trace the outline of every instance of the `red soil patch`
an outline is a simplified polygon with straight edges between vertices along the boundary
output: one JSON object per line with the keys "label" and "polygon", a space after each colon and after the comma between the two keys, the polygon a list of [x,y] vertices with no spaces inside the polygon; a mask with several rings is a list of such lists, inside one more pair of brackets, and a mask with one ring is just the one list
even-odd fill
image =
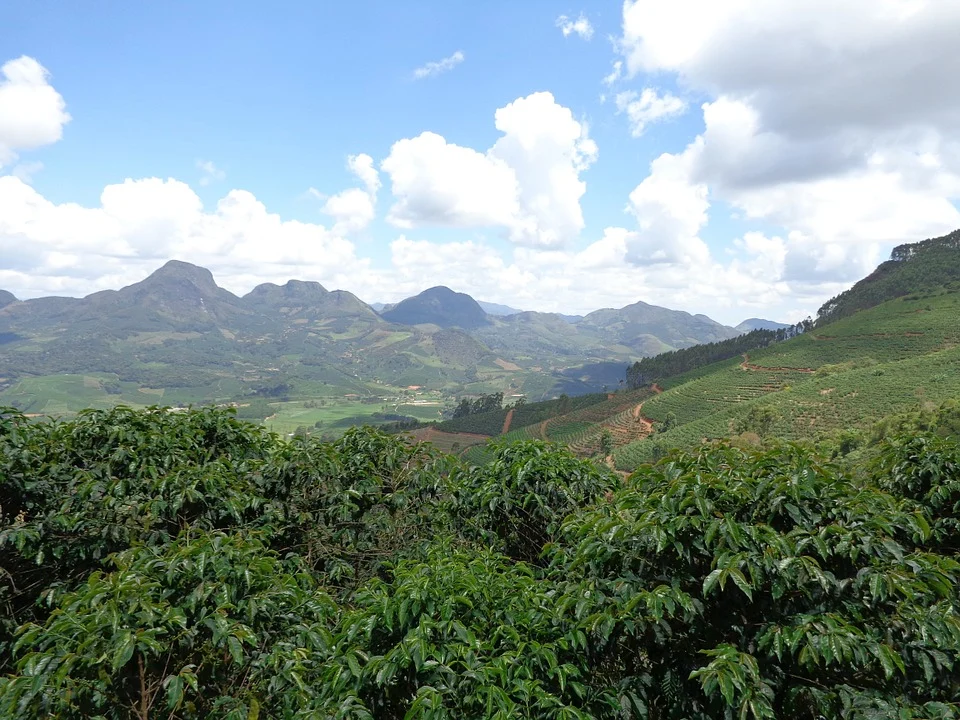
{"label": "red soil patch", "polygon": [[508,412],[506,416],[502,427],[501,434],[506,434],[509,430],[513,417],[514,413],[514,409],[511,408]]}

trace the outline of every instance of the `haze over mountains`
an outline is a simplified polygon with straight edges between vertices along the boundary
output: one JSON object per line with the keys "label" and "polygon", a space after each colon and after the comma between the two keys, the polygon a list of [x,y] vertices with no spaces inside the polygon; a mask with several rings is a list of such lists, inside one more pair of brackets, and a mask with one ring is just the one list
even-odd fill
{"label": "haze over mountains", "polygon": [[433,287],[393,305],[367,304],[348,291],[328,290],[315,281],[290,280],[282,286],[265,282],[241,297],[219,287],[208,269],[172,259],[141,282],[116,290],[101,291],[82,298],[48,297],[20,301],[8,291],[0,290],[0,308],[5,309],[0,325],[5,330],[30,332],[32,327],[47,327],[61,323],[97,323],[110,330],[152,331],[157,325],[170,327],[221,325],[258,326],[264,318],[303,319],[329,319],[349,317],[405,325],[434,325],[444,328],[475,330],[504,322],[524,324],[553,323],[557,318],[584,331],[593,330],[614,345],[637,346],[654,339],[671,349],[733,336],[738,332],[759,327],[779,328],[783,324],[753,318],[732,329],[707,317],[638,302],[619,309],[603,309],[581,316],[523,311],[493,303],[482,303],[444,286]]}
{"label": "haze over mountains", "polygon": [[0,293],[0,390],[23,378],[48,375],[105,373],[146,388],[194,387],[198,401],[214,397],[212,388],[241,395],[272,378],[285,385],[290,379],[341,387],[347,392],[368,392],[367,382],[430,387],[453,393],[480,392],[503,386],[522,393],[583,392],[609,384],[612,377],[622,377],[623,366],[641,356],[736,336],[742,332],[707,318],[640,302],[618,309],[600,309],[581,318],[541,312],[489,313],[471,296],[438,285],[378,312],[350,292],[327,289],[315,282],[291,280],[282,285],[265,282],[241,297],[218,286],[210,270],[180,261],[170,261],[141,281],[117,290],[104,290],[83,298],[49,297],[18,301],[9,293]]}

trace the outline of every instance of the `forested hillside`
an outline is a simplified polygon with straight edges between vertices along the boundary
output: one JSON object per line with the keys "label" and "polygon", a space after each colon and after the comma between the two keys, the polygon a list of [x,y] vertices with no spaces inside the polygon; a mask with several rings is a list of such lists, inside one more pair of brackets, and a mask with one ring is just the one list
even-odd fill
{"label": "forested hillside", "polygon": [[477,468],[369,429],[353,429],[333,445],[302,437],[287,442],[219,411],[116,410],[84,413],[69,422],[31,422],[12,411],[0,416],[0,718],[183,720],[197,718],[564,718],[746,718],[946,719],[959,717],[960,446],[929,432],[884,443],[874,464],[853,477],[801,447],[778,445],[762,452],[714,446],[672,455],[624,480],[607,469],[535,440],[497,447],[491,463]]}
{"label": "forested hillside", "polygon": [[960,229],[948,235],[920,242],[897,246],[892,252],[889,260],[879,266],[874,272],[822,306],[818,313],[818,319],[821,324],[834,321],[892,299],[944,287],[955,288],[960,281]]}

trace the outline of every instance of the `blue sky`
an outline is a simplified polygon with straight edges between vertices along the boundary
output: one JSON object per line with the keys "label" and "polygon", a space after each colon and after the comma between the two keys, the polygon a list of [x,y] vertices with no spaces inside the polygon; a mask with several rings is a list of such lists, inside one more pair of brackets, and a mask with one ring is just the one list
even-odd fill
{"label": "blue sky", "polygon": [[[279,13],[260,2],[95,3],[96,13],[85,4],[66,3],[37,14],[35,3],[15,2],[12,21],[0,28],[0,46],[10,58],[25,54],[43,60],[74,119],[65,130],[65,141],[35,154],[46,166],[34,185],[51,200],[95,203],[103,186],[130,177],[198,178],[197,158],[208,159],[227,174],[225,181],[198,191],[206,202],[215,203],[226,184],[247,189],[284,217],[317,220],[317,206],[303,202],[302,193],[311,186],[332,194],[351,181],[344,163],[346,155],[363,152],[382,159],[397,139],[433,130],[459,145],[487,149],[499,136],[492,123],[494,110],[521,96],[545,89],[589,124],[592,137],[613,152],[602,153],[590,171],[591,193],[583,200],[589,235],[620,219],[627,195],[659,152],[680,150],[702,123],[695,115],[632,140],[613,103],[600,104],[601,78],[611,71],[611,38],[620,30],[620,6],[612,2],[589,16],[595,33],[591,42],[561,34],[554,23],[560,14],[576,18],[581,10],[548,2],[438,3],[289,3]],[[412,71],[459,50],[467,59],[452,72],[417,81]]]}
{"label": "blue sky", "polygon": [[[226,286],[240,293],[256,280],[301,275],[349,288],[369,301],[387,300],[443,282],[479,297],[534,309],[578,311],[645,300],[734,320],[755,313],[793,320],[863,274],[895,243],[950,229],[957,222],[955,167],[927,162],[926,191],[889,177],[907,177],[903,155],[949,158],[956,128],[922,105],[910,122],[893,119],[858,146],[855,109],[843,100],[853,92],[882,92],[862,54],[842,51],[857,38],[838,35],[837,67],[815,67],[822,77],[840,70],[851,76],[850,87],[819,89],[775,57],[762,60],[779,32],[815,52],[825,41],[808,5],[790,0],[779,9],[752,13],[752,35],[735,11],[703,11],[699,30],[687,31],[698,1],[684,0],[675,12],[646,0],[565,5],[543,2],[286,3],[279,7],[249,2],[41,3],[8,2],[0,32],[0,64],[26,56],[39,64],[70,115],[59,138],[41,144],[3,137],[3,119],[22,110],[0,106],[0,150],[8,146],[6,199],[13,217],[27,192],[13,177],[51,205],[50,216],[0,228],[0,250],[33,245],[30,257],[0,263],[0,284],[23,296],[54,292],[77,294],[139,278],[155,259],[142,240],[166,226],[191,226],[169,252],[210,266]],[[451,145],[485,154],[505,135],[494,124],[496,110],[543,91],[552,95],[551,119],[569,112],[598,151],[577,170],[562,165],[573,150],[506,159],[518,178],[520,207],[516,221],[450,220],[470,198],[424,196],[443,189],[436,159],[413,147],[407,186],[383,165],[397,142],[431,131]],[[148,177],[184,183],[203,203],[195,219],[136,217],[103,250],[104,263],[90,262],[94,241],[72,247],[66,229],[33,236],[29,227],[55,226],[71,203],[86,209],[91,229],[116,219],[99,216],[103,188]],[[231,191],[245,190],[273,216],[319,226],[339,263],[323,263],[321,251],[290,248],[289,260],[261,270],[263,256],[252,250],[244,262],[240,250],[285,239],[250,236],[241,247],[210,240],[207,253],[191,250],[207,243],[204,220]],[[372,194],[375,215],[330,238],[332,219],[321,211],[327,198],[359,184],[346,158],[368,154],[383,186]],[[891,38],[919,44],[936,28],[957,23],[953,11],[933,11],[888,25],[879,5],[853,0],[865,8],[864,30],[880,55]],[[822,142],[812,151],[799,124],[777,117],[776,109],[801,94],[837,110],[804,122],[822,123]],[[647,89],[657,103],[674,99],[683,110],[652,115],[640,134],[627,107]],[[583,219],[565,224],[554,243],[549,212],[535,210],[537,192],[561,209],[578,203]],[[463,59],[444,72],[417,80],[415,69],[461,53]],[[421,272],[397,260],[401,236],[424,260]],[[555,186],[531,164],[553,162],[570,176]],[[390,210],[405,197],[421,209],[399,224]],[[591,33],[562,32],[560,16],[589,23]],[[812,156],[815,170],[791,177],[789,168]],[[906,141],[890,139],[919,124],[929,132]],[[587,186],[581,196],[559,187],[574,178]],[[515,234],[522,223],[537,225],[530,241]],[[935,77],[905,77],[902,92]],[[508,211],[484,206],[481,217],[503,218]],[[151,205],[142,187],[131,206]],[[604,258],[586,271],[583,253]],[[604,83],[617,62],[621,69],[616,82]],[[752,164],[766,179],[749,180]],[[219,220],[219,233],[238,233]],[[532,116],[516,122],[548,123]],[[891,203],[905,208],[892,218]]]}

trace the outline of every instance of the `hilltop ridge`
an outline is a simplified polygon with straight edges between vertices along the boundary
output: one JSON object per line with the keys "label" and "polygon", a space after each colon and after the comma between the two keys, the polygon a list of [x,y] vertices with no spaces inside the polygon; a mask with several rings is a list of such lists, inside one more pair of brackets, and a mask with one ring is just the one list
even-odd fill
{"label": "hilltop ridge", "polygon": [[395,323],[408,325],[433,324],[445,328],[457,327],[467,330],[477,329],[490,323],[488,316],[479,303],[467,294],[456,292],[445,286],[436,286],[423,291],[417,295],[403,300],[380,314],[384,319]]}
{"label": "hilltop ridge", "polygon": [[899,245],[893,249],[889,260],[878,266],[872,273],[824,304],[818,311],[818,322],[823,323],[837,320],[891,299],[944,286],[952,286],[960,282],[960,229],[947,235],[919,242]]}

